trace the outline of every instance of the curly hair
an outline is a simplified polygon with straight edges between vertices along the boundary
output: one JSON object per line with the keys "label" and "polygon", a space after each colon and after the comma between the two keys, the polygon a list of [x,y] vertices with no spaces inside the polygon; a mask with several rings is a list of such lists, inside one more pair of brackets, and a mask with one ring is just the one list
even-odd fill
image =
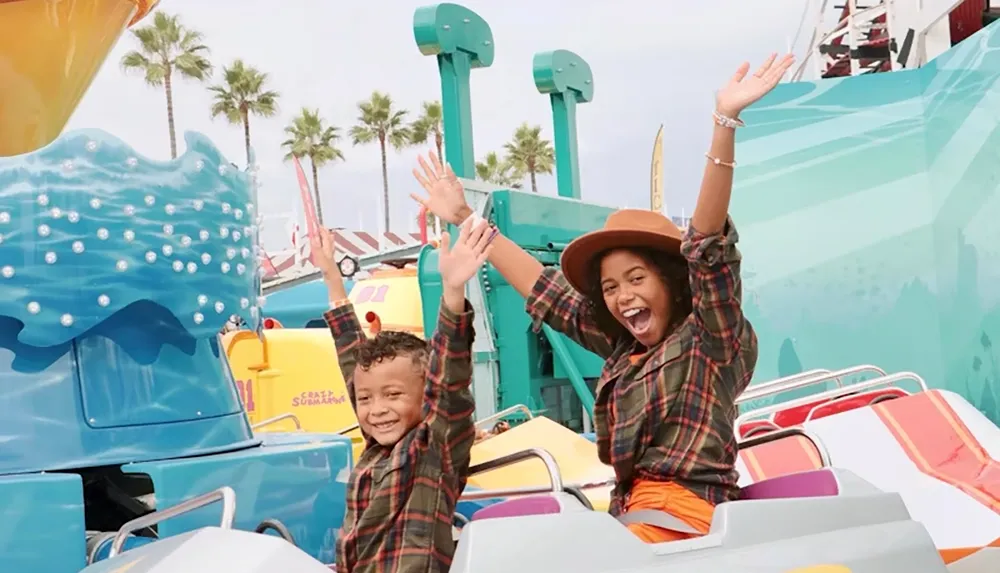
{"label": "curly hair", "polygon": [[390,361],[398,357],[408,357],[412,359],[415,366],[423,368],[427,362],[429,351],[427,342],[412,334],[398,331],[381,331],[375,337],[367,339],[360,345],[357,351],[357,365],[364,370],[368,370],[375,364],[385,361]]}
{"label": "curly hair", "polygon": [[[672,301],[671,314],[671,323],[668,327],[667,333],[672,331],[692,313],[692,298],[687,261],[680,256],[642,247],[625,249],[638,255],[654,269],[667,286]],[[605,303],[600,278],[600,265],[604,258],[612,250],[607,250],[592,259],[587,273],[592,277],[590,291],[583,293],[592,307],[593,315],[599,327],[613,338],[631,336],[627,330],[612,314]]]}

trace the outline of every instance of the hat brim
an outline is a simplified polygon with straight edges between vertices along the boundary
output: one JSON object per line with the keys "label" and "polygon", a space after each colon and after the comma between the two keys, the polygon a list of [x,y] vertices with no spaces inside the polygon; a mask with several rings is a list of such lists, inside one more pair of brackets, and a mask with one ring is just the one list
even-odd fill
{"label": "hat brim", "polygon": [[584,294],[590,293],[592,277],[586,276],[593,259],[612,249],[645,247],[671,255],[679,255],[681,241],[680,237],[673,237],[665,234],[641,230],[625,229],[603,229],[582,235],[567,245],[563,251],[560,263],[563,274],[573,288]]}

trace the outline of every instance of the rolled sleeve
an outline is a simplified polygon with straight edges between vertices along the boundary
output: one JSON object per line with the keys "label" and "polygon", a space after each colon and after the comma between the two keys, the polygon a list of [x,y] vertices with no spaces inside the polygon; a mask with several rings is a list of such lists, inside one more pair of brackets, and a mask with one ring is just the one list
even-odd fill
{"label": "rolled sleeve", "polygon": [[728,217],[721,232],[713,234],[703,234],[690,225],[681,244],[681,253],[688,261],[694,319],[701,338],[708,348],[710,356],[719,361],[728,363],[737,355],[740,349],[742,335],[746,327],[746,320],[741,310],[742,287],[740,274],[741,255],[736,246],[738,235],[732,219]]}

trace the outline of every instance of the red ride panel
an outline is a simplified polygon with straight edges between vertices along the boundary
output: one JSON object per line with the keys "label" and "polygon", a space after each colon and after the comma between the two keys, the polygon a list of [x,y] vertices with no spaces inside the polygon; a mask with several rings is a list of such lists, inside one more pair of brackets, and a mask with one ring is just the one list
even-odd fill
{"label": "red ride panel", "polygon": [[908,456],[922,472],[959,489],[994,511],[1000,513],[1000,462],[991,458],[964,423],[939,392],[929,391],[903,398],[892,400],[874,405],[873,409]]}

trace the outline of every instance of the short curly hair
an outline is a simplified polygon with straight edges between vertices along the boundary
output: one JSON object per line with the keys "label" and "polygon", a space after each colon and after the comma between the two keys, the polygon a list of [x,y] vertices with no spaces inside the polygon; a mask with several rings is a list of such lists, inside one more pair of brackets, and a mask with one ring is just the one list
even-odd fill
{"label": "short curly hair", "polygon": [[399,357],[408,357],[412,359],[415,366],[422,368],[427,364],[429,350],[427,342],[412,334],[404,332],[387,330],[379,332],[375,337],[365,340],[357,350],[357,365],[364,370],[368,370],[375,364],[385,361],[389,361]]}

